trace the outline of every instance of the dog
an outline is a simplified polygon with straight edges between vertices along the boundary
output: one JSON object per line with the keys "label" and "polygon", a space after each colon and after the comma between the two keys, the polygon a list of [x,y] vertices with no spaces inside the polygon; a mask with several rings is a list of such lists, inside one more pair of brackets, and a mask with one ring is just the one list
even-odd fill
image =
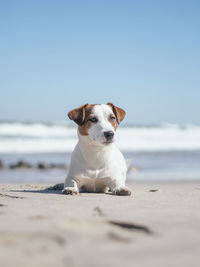
{"label": "dog", "polygon": [[108,190],[117,195],[131,195],[131,190],[125,186],[126,175],[127,171],[127,164],[122,154],[116,146],[114,142],[115,138],[115,133],[118,126],[124,118],[126,114],[124,110],[111,103],[105,104],[86,104],[72,110],[68,114],[69,119],[74,121],[78,126],[78,138],[79,140],[71,156],[71,160],[68,174],[64,184],[63,194],[76,194],[84,192],[106,193]]}

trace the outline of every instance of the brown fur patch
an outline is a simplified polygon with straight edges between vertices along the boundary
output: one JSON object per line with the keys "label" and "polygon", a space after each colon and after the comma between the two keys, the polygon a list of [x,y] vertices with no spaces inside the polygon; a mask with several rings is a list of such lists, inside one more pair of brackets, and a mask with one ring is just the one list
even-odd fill
{"label": "brown fur patch", "polygon": [[108,105],[112,108],[113,112],[116,117],[118,125],[119,124],[121,123],[121,122],[124,118],[126,114],[126,112],[122,109],[118,107],[111,103],[107,103],[107,105]]}
{"label": "brown fur patch", "polygon": [[88,131],[91,125],[91,122],[89,121],[88,120],[90,116],[92,108],[96,105],[94,104],[89,104],[91,105],[87,105],[85,108],[85,117],[84,124],[80,126],[79,126],[78,130],[79,128],[79,132],[80,134],[85,136],[88,135]]}
{"label": "brown fur patch", "polygon": [[[109,119],[108,119],[112,125],[114,129],[115,130],[116,130],[118,126],[117,119],[114,113],[113,112],[113,116],[112,114]],[[112,120],[111,118],[112,116],[115,117],[115,120]]]}
{"label": "brown fur patch", "polygon": [[76,123],[81,126],[81,124],[82,126],[85,120],[85,109],[88,105],[89,104],[84,104],[86,105],[83,105],[78,108],[76,108],[68,112],[68,117]]}

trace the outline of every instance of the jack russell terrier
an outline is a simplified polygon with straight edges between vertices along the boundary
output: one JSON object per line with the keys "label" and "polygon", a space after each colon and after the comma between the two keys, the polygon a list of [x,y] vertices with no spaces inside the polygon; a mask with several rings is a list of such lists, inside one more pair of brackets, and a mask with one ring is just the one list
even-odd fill
{"label": "jack russell terrier", "polygon": [[116,146],[114,142],[115,132],[118,126],[125,116],[125,111],[111,103],[105,104],[86,104],[74,109],[68,113],[68,117],[78,125],[78,138],[79,140],[71,156],[71,160],[68,174],[64,184],[63,194],[77,194],[80,192],[95,192],[97,193],[110,191],[114,194],[119,195],[131,195],[130,189],[125,186],[126,175],[127,171],[127,164],[122,154]]}

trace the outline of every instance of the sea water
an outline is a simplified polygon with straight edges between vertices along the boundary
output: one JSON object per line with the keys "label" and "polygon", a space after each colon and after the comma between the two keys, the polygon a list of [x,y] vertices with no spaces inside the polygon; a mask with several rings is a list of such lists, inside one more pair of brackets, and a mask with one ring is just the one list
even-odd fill
{"label": "sea water", "polygon": [[[196,125],[178,125],[165,124],[161,125],[147,126],[125,125],[118,128],[116,139],[116,144],[130,163],[131,169],[128,175],[128,179],[143,180],[195,180],[200,179],[200,126]],[[66,176],[68,170],[64,169],[50,169],[40,170],[36,168],[28,169],[19,169],[11,170],[8,166],[22,160],[35,166],[40,162],[47,164],[56,163],[69,165],[70,155],[77,141],[77,127],[72,124],[67,124],[64,122],[40,123],[1,122],[0,125],[0,159],[5,167],[0,170],[0,182],[62,182]]]}

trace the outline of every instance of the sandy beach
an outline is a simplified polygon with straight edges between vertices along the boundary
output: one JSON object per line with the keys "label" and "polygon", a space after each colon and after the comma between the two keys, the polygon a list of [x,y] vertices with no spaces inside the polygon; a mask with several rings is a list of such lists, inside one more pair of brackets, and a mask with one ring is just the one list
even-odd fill
{"label": "sandy beach", "polygon": [[46,190],[50,185],[42,184],[0,184],[0,266],[4,267],[21,266],[85,266],[89,267],[100,266],[167,266],[199,266],[200,254],[200,182],[135,182],[128,185],[134,191],[131,197],[114,196],[107,194],[81,194],[77,196],[68,196],[60,194],[60,191]]}

